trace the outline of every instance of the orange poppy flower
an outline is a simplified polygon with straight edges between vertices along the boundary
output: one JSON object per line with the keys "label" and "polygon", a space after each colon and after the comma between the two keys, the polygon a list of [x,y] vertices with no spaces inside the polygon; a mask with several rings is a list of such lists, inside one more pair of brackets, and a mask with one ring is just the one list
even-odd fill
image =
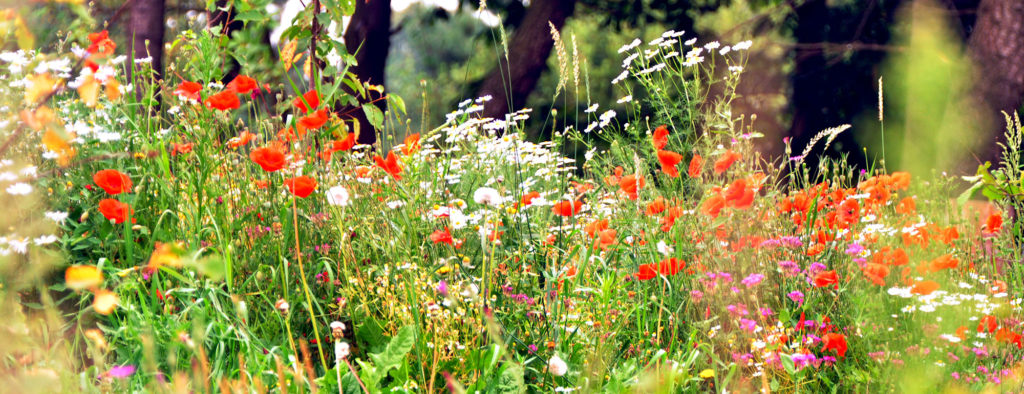
{"label": "orange poppy flower", "polygon": [[704,159],[699,155],[694,155],[689,164],[688,171],[688,175],[692,178],[699,178],[701,174],[702,168],[704,163]]}
{"label": "orange poppy flower", "polygon": [[385,170],[389,174],[397,180],[401,180],[401,173],[403,169],[396,156],[393,151],[389,151],[386,159],[382,158],[378,155],[374,157],[377,166]]}
{"label": "orange poppy flower", "polygon": [[202,85],[198,83],[189,81],[182,81],[173,92],[172,94],[183,98],[198,101],[200,100],[200,92],[202,89]]}
{"label": "orange poppy flower", "polygon": [[248,131],[244,131],[238,135],[240,136],[233,137],[229,139],[227,145],[232,148],[237,148],[248,144],[256,139],[256,135]]}
{"label": "orange poppy flower", "polygon": [[320,98],[319,93],[315,90],[311,90],[303,95],[293,100],[293,104],[301,111],[304,113],[308,113],[312,109],[319,107],[320,103]]}
{"label": "orange poppy flower", "polygon": [[584,227],[584,231],[593,239],[599,232],[609,228],[609,222],[606,218],[601,220],[597,220],[588,224]]}
{"label": "orange poppy flower", "polygon": [[181,144],[175,143],[171,143],[172,147],[171,154],[172,156],[176,156],[180,154],[187,154],[192,152],[194,147],[194,143],[185,143]]}
{"label": "orange poppy flower", "polygon": [[577,200],[573,201],[564,200],[557,203],[552,206],[552,212],[556,215],[564,217],[569,217],[573,216],[577,214],[581,211],[582,207],[582,202]]}
{"label": "orange poppy flower", "polygon": [[630,174],[622,177],[619,183],[620,188],[627,196],[631,200],[637,200],[639,189],[643,188],[646,183],[645,179],[641,176]]}
{"label": "orange poppy flower", "polygon": [[940,287],[939,283],[929,280],[915,282],[915,283],[911,289],[911,293],[922,295],[926,295],[930,294]]}
{"label": "orange poppy flower", "polygon": [[[98,205],[98,209],[105,218],[109,220],[113,220],[116,224],[123,224],[133,212],[129,205],[121,202],[115,199],[108,198],[100,201]],[[135,223],[135,219],[132,217],[132,223]]]}
{"label": "orange poppy flower", "polygon": [[274,172],[279,170],[284,167],[287,163],[283,150],[278,145],[271,145],[269,146],[255,149],[251,151],[249,156],[251,160],[259,165],[264,170],[270,172]]}
{"label": "orange poppy flower", "polygon": [[405,137],[402,148],[401,148],[403,155],[408,156],[416,152],[420,149],[420,133],[415,133]]}
{"label": "orange poppy flower", "polygon": [[679,154],[671,151],[659,150],[657,153],[658,160],[662,167],[662,171],[669,176],[674,178],[679,176],[678,170],[676,167],[682,160],[682,156]]}
{"label": "orange poppy flower", "polygon": [[813,282],[816,287],[821,287],[834,286],[838,288],[838,282],[839,280],[835,270],[832,270],[820,272],[813,277]]}
{"label": "orange poppy flower", "polygon": [[315,111],[312,115],[303,116],[298,122],[300,126],[306,129],[315,130],[321,128],[325,124],[328,119],[328,112],[326,108]]}
{"label": "orange poppy flower", "polygon": [[885,265],[874,263],[868,263],[861,269],[865,276],[875,284],[879,286],[883,286],[886,284],[885,279],[890,272],[890,268]]}
{"label": "orange poppy flower", "polygon": [[936,272],[945,269],[953,269],[957,268],[959,264],[959,260],[954,257],[950,254],[944,254],[931,261],[930,266],[930,272]]}
{"label": "orange poppy flower", "polygon": [[224,111],[240,108],[240,101],[237,95],[231,91],[224,91],[211,95],[205,101],[205,105],[210,108]]}
{"label": "orange poppy flower", "polygon": [[668,140],[669,131],[666,125],[662,125],[657,127],[653,134],[652,139],[653,144],[655,149],[659,150],[663,149],[667,146]]}
{"label": "orange poppy flower", "polygon": [[226,85],[226,90],[234,92],[240,94],[247,94],[253,91],[258,89],[258,85],[255,79],[252,78],[245,75],[239,75],[234,79]]}
{"label": "orange poppy flower", "polygon": [[714,164],[714,171],[716,175],[724,172],[728,170],[734,162],[741,158],[741,154],[731,151],[733,150],[727,150]]}
{"label": "orange poppy flower", "polygon": [[318,184],[315,179],[308,176],[299,176],[287,179],[283,183],[291,193],[301,198],[306,198],[317,188]]}
{"label": "orange poppy flower", "polygon": [[101,170],[94,174],[93,179],[94,183],[108,193],[108,194],[115,195],[131,191],[133,184],[129,176],[117,170],[111,169],[104,169],[106,170]]}

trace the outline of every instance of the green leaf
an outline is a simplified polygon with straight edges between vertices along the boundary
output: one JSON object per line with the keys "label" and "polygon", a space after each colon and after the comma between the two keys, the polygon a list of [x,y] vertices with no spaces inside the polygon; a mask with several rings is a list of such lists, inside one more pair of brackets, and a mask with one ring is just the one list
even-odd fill
{"label": "green leaf", "polygon": [[377,353],[371,353],[370,357],[373,361],[376,367],[383,373],[400,365],[406,356],[411,350],[415,342],[415,329],[411,326],[405,326],[391,339],[384,351]]}
{"label": "green leaf", "polygon": [[525,393],[526,391],[523,368],[518,363],[506,363],[502,369],[496,389],[497,392],[502,393]]}
{"label": "green leaf", "polygon": [[965,205],[968,201],[977,191],[979,189],[983,186],[983,182],[977,182],[961,194],[957,199],[957,203],[961,206]]}
{"label": "green leaf", "polygon": [[365,103],[362,107],[366,115],[368,120],[372,126],[376,129],[381,129],[383,125],[384,116],[381,110],[374,105],[370,103]]}
{"label": "green leaf", "polygon": [[389,94],[388,97],[394,107],[400,114],[405,115],[406,113],[406,106],[404,101],[399,95]]}
{"label": "green leaf", "polygon": [[260,10],[248,10],[250,11],[241,12],[235,15],[234,19],[245,22],[254,21],[262,21],[266,19],[266,15]]}

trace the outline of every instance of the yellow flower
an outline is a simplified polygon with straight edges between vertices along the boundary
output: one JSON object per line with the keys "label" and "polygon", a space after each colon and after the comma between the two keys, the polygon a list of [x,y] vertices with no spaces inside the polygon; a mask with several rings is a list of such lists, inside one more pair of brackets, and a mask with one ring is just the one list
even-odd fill
{"label": "yellow flower", "polygon": [[105,289],[99,289],[94,292],[94,299],[93,306],[97,313],[108,315],[115,309],[119,302],[118,296],[114,293]]}
{"label": "yellow flower", "polygon": [[713,378],[715,374],[713,370],[711,369],[705,369],[699,373],[699,376],[704,379],[709,379]]}
{"label": "yellow flower", "polygon": [[181,261],[180,254],[182,245],[175,243],[163,243],[157,242],[148,262],[148,268],[153,269],[158,269],[159,267],[164,265],[177,268],[181,266]]}
{"label": "yellow flower", "polygon": [[96,266],[75,265],[67,268],[65,273],[66,285],[69,288],[75,290],[80,290],[97,286],[103,281],[103,274]]}

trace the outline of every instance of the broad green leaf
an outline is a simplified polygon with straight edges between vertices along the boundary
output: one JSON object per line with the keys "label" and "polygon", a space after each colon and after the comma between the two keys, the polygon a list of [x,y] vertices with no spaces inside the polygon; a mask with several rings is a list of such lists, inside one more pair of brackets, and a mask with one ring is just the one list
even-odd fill
{"label": "broad green leaf", "polygon": [[374,105],[375,104],[367,103],[362,106],[368,120],[372,126],[376,129],[381,129],[383,125],[384,116],[381,110]]}
{"label": "broad green leaf", "polygon": [[411,326],[405,326],[391,339],[384,351],[377,353],[371,353],[370,357],[373,361],[376,367],[383,373],[393,368],[398,367],[412,348],[415,342],[415,329]]}

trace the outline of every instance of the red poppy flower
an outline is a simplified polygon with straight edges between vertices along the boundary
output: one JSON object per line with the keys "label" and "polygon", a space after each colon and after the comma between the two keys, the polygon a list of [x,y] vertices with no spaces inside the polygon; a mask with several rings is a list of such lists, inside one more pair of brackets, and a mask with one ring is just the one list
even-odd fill
{"label": "red poppy flower", "polygon": [[200,99],[200,93],[202,89],[202,85],[198,83],[189,81],[182,81],[178,86],[171,94],[187,99],[199,101]]}
{"label": "red poppy flower", "polygon": [[444,243],[454,246],[454,240],[448,228],[444,228],[444,230],[437,230],[433,232],[430,236],[431,241],[435,244]]}
{"label": "red poppy flower", "polygon": [[240,108],[240,101],[235,93],[231,91],[222,91],[222,92],[214,94],[209,97],[205,100],[205,105],[208,107],[224,111]]}
{"label": "red poppy flower", "polygon": [[627,196],[631,200],[636,200],[638,197],[638,191],[645,186],[646,182],[642,176],[638,177],[635,173],[622,177],[619,183],[620,188]]}
{"label": "red poppy flower", "polygon": [[679,154],[671,151],[659,150],[657,153],[658,160],[662,167],[662,171],[669,176],[674,178],[679,176],[679,173],[676,167],[682,160],[682,156]]}
{"label": "red poppy flower", "polygon": [[655,200],[648,204],[644,212],[649,216],[653,216],[665,211],[666,207],[664,198],[660,197],[655,197]]}
{"label": "red poppy flower", "polygon": [[754,191],[748,185],[745,179],[738,179],[726,189],[724,196],[727,206],[738,209],[745,209],[751,207],[754,197]]}
{"label": "red poppy flower", "polygon": [[984,234],[993,234],[998,233],[1001,229],[1003,225],[1003,219],[1000,213],[991,213],[986,220],[983,231]]}
{"label": "red poppy flower", "polygon": [[616,243],[617,231],[613,229],[606,229],[597,233],[594,239],[594,246],[604,250],[608,247]]}
{"label": "red poppy flower", "polygon": [[570,217],[575,215],[579,213],[582,208],[582,202],[578,201],[567,201],[561,201],[557,203],[552,206],[552,212],[556,215],[566,217]]}
{"label": "red poppy flower", "polygon": [[187,154],[192,152],[194,147],[194,143],[185,143],[181,144],[175,143],[171,143],[172,147],[171,154],[172,156],[176,156],[179,154]]}
{"label": "red poppy flower", "polygon": [[107,30],[100,31],[102,32],[88,34],[88,38],[91,42],[90,46],[86,48],[87,52],[94,55],[103,56],[112,55],[116,49],[116,43],[109,39],[109,34]]}
{"label": "red poppy flower", "polygon": [[678,274],[686,266],[685,262],[676,258],[667,258],[658,263],[658,271],[663,275],[668,276],[672,276]]}
{"label": "red poppy flower", "polygon": [[702,169],[704,163],[704,159],[699,155],[694,155],[689,164],[688,171],[688,175],[692,178],[696,178],[700,177]]}
{"label": "red poppy flower", "polygon": [[318,184],[316,180],[308,176],[299,176],[287,179],[283,183],[291,193],[301,198],[306,198],[317,188]]}
{"label": "red poppy flower", "polygon": [[333,141],[332,146],[332,151],[347,151],[353,148],[356,142],[355,137],[355,133],[349,133],[347,137],[343,140],[339,140]]}
{"label": "red poppy flower", "polygon": [[836,351],[836,352],[840,358],[844,357],[846,352],[847,352],[848,346],[845,335],[836,333],[829,333],[822,336],[823,351],[832,350]]}
{"label": "red poppy flower", "polygon": [[315,130],[321,128],[325,124],[328,119],[328,112],[326,108],[314,112],[312,115],[302,117],[299,121],[299,125],[306,129],[310,129]]}
{"label": "red poppy flower", "polygon": [[[121,224],[125,222],[129,216],[133,214],[133,211],[128,204],[127,204],[111,198],[100,200],[98,205],[98,209],[105,218],[109,220],[113,220],[116,224]],[[135,223],[135,219],[132,217],[132,223]]]}
{"label": "red poppy flower", "polygon": [[741,158],[740,154],[730,150],[722,154],[722,155],[714,164],[714,170],[715,174],[720,174],[728,170],[734,162]]}
{"label": "red poppy flower", "polygon": [[657,277],[658,273],[656,269],[653,264],[643,264],[638,267],[638,273],[634,274],[637,279],[642,281],[646,281]]}
{"label": "red poppy flower", "polygon": [[311,90],[303,95],[293,100],[293,104],[301,111],[304,113],[308,113],[312,109],[318,108],[320,104],[320,98],[319,93],[315,90]]}
{"label": "red poppy flower", "polygon": [[701,210],[704,214],[713,218],[717,218],[721,210],[726,206],[726,201],[724,197],[719,194],[715,194],[706,200],[704,202],[701,206]]}
{"label": "red poppy flower", "polygon": [[244,75],[240,75],[227,84],[226,89],[233,92],[241,94],[247,94],[253,91],[258,89],[258,85],[256,80],[248,76]]}
{"label": "red poppy flower", "polygon": [[275,145],[271,145],[271,146],[255,149],[251,151],[249,156],[251,160],[258,164],[264,170],[270,172],[278,171],[285,166],[286,162],[285,155],[281,148]]}
{"label": "red poppy flower", "polygon": [[838,288],[838,277],[835,270],[828,271],[819,272],[813,279],[813,282],[816,287],[821,287],[834,286]]}
{"label": "red poppy flower", "polygon": [[652,139],[655,149],[660,150],[664,149],[667,144],[668,140],[669,131],[665,125],[660,125],[662,126],[657,127],[653,134]]}
{"label": "red poppy flower", "polygon": [[393,151],[389,151],[386,159],[382,158],[378,155],[374,157],[377,166],[385,170],[389,174],[397,180],[401,180],[401,173],[403,169],[396,156]]}
{"label": "red poppy flower", "polygon": [[865,276],[875,284],[879,286],[883,286],[886,284],[885,279],[890,272],[890,268],[885,265],[874,263],[868,263],[861,269]]}
{"label": "red poppy flower", "polygon": [[227,145],[232,148],[237,148],[248,144],[252,141],[256,139],[256,135],[248,131],[244,131],[238,135],[240,136],[233,137],[229,139]]}
{"label": "red poppy flower", "polygon": [[606,218],[601,220],[597,220],[588,224],[584,227],[584,231],[593,239],[599,232],[609,228],[609,222]]}
{"label": "red poppy flower", "polygon": [[93,179],[94,183],[100,187],[109,194],[114,195],[131,191],[133,184],[129,176],[119,171],[111,169],[105,169],[94,174]]}
{"label": "red poppy flower", "polygon": [[401,148],[403,155],[407,156],[418,151],[420,148],[420,133],[415,133],[408,136],[404,139],[402,148]]}
{"label": "red poppy flower", "polygon": [[992,315],[985,315],[980,321],[977,328],[977,332],[987,332],[991,333],[995,331],[998,326],[998,321],[996,317]]}
{"label": "red poppy flower", "polygon": [[531,192],[524,194],[521,199],[520,203],[522,207],[530,206],[533,200],[536,198],[540,197],[540,193],[536,191],[531,191]]}

